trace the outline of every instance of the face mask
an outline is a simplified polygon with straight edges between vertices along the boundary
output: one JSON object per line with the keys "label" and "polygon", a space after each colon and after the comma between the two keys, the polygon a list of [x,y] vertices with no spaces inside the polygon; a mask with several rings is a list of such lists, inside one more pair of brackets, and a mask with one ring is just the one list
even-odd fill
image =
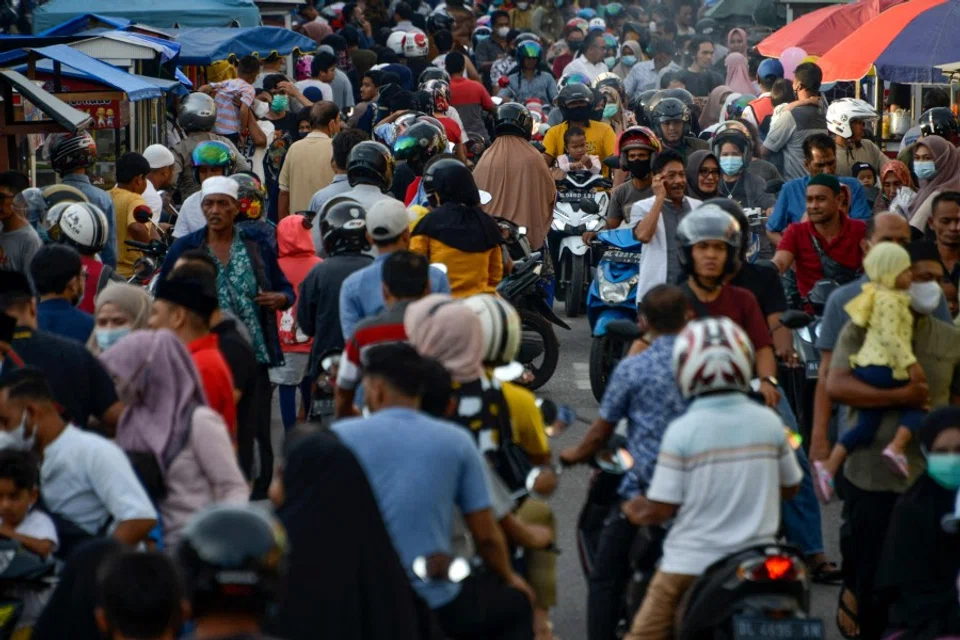
{"label": "face mask", "polygon": [[578,41],[568,41],[568,46],[573,54],[575,54],[579,52],[582,46],[582,41]]}
{"label": "face mask", "polygon": [[612,70],[615,65],[616,67],[617,59],[615,56],[608,56],[604,58],[604,63],[606,64],[607,68]]}
{"label": "face mask", "polygon": [[929,453],[927,456],[927,474],[944,488],[951,491],[955,491],[960,488],[960,454],[954,453]]}
{"label": "face mask", "polygon": [[593,113],[591,106],[582,106],[575,108],[561,109],[565,120],[576,122],[585,122],[590,120]]}
{"label": "face mask", "polygon": [[650,160],[635,160],[627,162],[627,168],[633,177],[641,180],[649,176],[651,169],[651,165]]}
{"label": "face mask", "polygon": [[918,178],[923,180],[927,180],[933,177],[937,174],[937,170],[934,161],[914,161],[914,170]]}
{"label": "face mask", "polygon": [[525,2],[518,2],[517,5],[517,9],[520,11],[526,11],[529,7],[529,3]]}
{"label": "face mask", "polygon": [[630,55],[621,57],[621,61],[624,66],[631,67],[635,65],[637,61],[637,57],[632,55]]}
{"label": "face mask", "polygon": [[20,423],[16,429],[12,432],[0,431],[0,449],[13,449],[23,451],[28,451],[32,450],[35,443],[36,435],[36,428],[31,436],[28,439],[25,434],[26,430],[26,411],[24,410]]}
{"label": "face mask", "polygon": [[261,100],[256,100],[253,106],[253,110],[255,115],[258,119],[262,119],[266,117],[269,111],[270,107],[267,103]]}
{"label": "face mask", "polygon": [[913,310],[922,315],[928,315],[934,311],[939,304],[942,293],[940,286],[935,282],[932,281],[928,282],[915,282],[911,284],[909,289],[910,299],[910,305]]}
{"label": "face mask", "polygon": [[506,38],[508,35],[510,30],[509,27],[500,27],[496,29],[496,34],[501,38]]}
{"label": "face mask", "polygon": [[106,351],[122,338],[131,332],[131,327],[120,327],[112,329],[97,329],[95,332],[95,339],[101,351]]}
{"label": "face mask", "polygon": [[603,112],[603,119],[609,119],[616,115],[618,111],[618,105],[613,104],[609,104],[604,107]]}
{"label": "face mask", "polygon": [[288,99],[286,95],[278,94],[273,97],[270,107],[273,112],[278,113],[287,110],[288,106]]}
{"label": "face mask", "polygon": [[743,158],[736,156],[730,156],[726,157],[721,157],[719,160],[720,167],[724,174],[730,176],[738,174],[743,169]]}

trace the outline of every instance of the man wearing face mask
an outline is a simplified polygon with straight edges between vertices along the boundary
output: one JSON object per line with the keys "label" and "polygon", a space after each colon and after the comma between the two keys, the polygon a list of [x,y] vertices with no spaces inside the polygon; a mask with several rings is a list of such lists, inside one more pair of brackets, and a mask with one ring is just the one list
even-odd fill
{"label": "man wearing face mask", "polygon": [[[895,409],[884,413],[874,439],[869,446],[858,448],[848,457],[844,468],[846,480],[843,490],[845,513],[841,542],[845,580],[843,597],[847,607],[856,613],[852,625],[847,614],[847,630],[855,632],[858,625],[860,638],[880,638],[886,626],[887,606],[875,587],[876,574],[882,555],[883,544],[895,503],[925,469],[925,461],[915,438],[905,450],[910,466],[910,476],[904,479],[892,474],[883,462],[881,451],[891,438],[899,423],[899,412]],[[872,388],[852,375],[849,356],[858,352],[864,342],[865,330],[849,322],[839,334],[831,357],[826,389],[832,401],[854,407],[929,406],[932,410],[948,404],[960,385],[956,370],[960,357],[960,329],[931,317],[932,312],[943,303],[943,296],[938,284],[944,274],[935,245],[922,242],[908,245],[912,263],[913,281],[909,291],[914,319],[913,338],[914,353],[926,377],[926,383],[916,382],[894,390]],[[815,433],[811,456],[823,456],[823,433]],[[854,411],[846,422],[852,425],[857,419]]]}
{"label": "man wearing face mask", "polygon": [[506,55],[507,47],[507,37],[510,31],[510,14],[502,9],[492,12],[490,23],[492,32],[490,37],[481,41],[476,45],[474,53],[479,71],[486,82],[489,78],[490,70],[494,62]]}
{"label": "man wearing face mask", "polygon": [[342,127],[337,106],[331,102],[318,102],[311,107],[310,117],[312,130],[305,138],[294,143],[288,151],[279,178],[278,216],[280,220],[292,213],[307,210],[311,199],[316,192],[332,183],[334,174],[331,162],[333,156],[332,139]]}
{"label": "man wearing face mask", "polygon": [[80,255],[74,248],[61,244],[50,244],[38,250],[31,265],[31,276],[40,301],[37,312],[39,329],[84,343],[88,340],[94,326],[93,316],[76,308],[84,295],[85,275]]}
{"label": "man wearing face mask", "polygon": [[606,44],[603,31],[595,30],[588,33],[583,42],[580,55],[567,65],[563,72],[564,76],[579,74],[588,78],[592,84],[601,74],[610,72],[605,60]]}

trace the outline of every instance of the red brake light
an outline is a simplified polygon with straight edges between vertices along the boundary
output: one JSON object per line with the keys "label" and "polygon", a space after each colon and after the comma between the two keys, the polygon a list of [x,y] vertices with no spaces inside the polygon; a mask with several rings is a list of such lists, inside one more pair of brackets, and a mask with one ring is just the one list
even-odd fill
{"label": "red brake light", "polygon": [[792,574],[793,562],[790,558],[783,556],[771,556],[765,560],[764,565],[770,580],[778,580]]}
{"label": "red brake light", "polygon": [[737,570],[738,579],[758,582],[784,580],[801,580],[805,578],[805,568],[802,563],[798,564],[794,559],[786,555],[773,555],[761,558],[757,558],[744,562]]}

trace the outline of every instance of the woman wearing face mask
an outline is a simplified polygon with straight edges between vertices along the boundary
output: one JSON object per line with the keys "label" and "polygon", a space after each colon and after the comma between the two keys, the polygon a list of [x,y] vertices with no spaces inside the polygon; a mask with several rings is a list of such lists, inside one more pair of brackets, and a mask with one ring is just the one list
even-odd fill
{"label": "woman wearing face mask", "polygon": [[931,412],[920,426],[918,434],[926,462],[926,471],[897,502],[892,514],[876,579],[876,587],[884,603],[889,605],[888,630],[904,633],[911,638],[942,638],[960,634],[960,608],[958,604],[957,576],[960,571],[960,536],[957,531],[960,517],[955,505],[957,492],[960,487],[960,407],[942,407]]}
{"label": "woman wearing face mask", "polygon": [[753,141],[748,130],[740,123],[731,121],[721,124],[715,132],[711,145],[713,153],[718,159],[722,177],[717,194],[735,201],[744,209],[752,208],[771,209],[775,203],[776,196],[766,193],[765,180],[747,170],[752,156],[751,149]]}
{"label": "woman wearing face mask", "polygon": [[130,284],[114,282],[104,288],[97,297],[95,305],[95,330],[87,344],[88,350],[95,355],[99,355],[131,332],[147,328],[151,302],[150,296],[144,288]]}
{"label": "woman wearing face mask", "polygon": [[640,44],[632,40],[627,40],[620,46],[620,61],[613,67],[612,72],[622,79],[625,79],[633,67],[638,61],[643,59]]}
{"label": "woman wearing face mask", "polygon": [[610,73],[607,79],[598,79],[598,88],[606,100],[601,119],[613,128],[615,134],[619,135],[628,128],[636,125],[636,121],[632,112],[624,108],[624,92],[617,87],[623,88],[619,78]]}
{"label": "woman wearing face mask", "polygon": [[920,188],[912,202],[908,216],[911,226],[923,232],[927,229],[927,222],[932,212],[932,201],[940,192],[960,190],[960,151],[951,143],[939,136],[933,135],[919,139],[914,150],[914,172],[919,180]]}

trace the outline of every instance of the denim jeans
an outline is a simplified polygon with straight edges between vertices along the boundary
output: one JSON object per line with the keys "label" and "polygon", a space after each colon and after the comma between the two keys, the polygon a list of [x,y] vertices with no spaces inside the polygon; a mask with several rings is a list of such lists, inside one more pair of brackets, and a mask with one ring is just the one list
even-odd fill
{"label": "denim jeans", "polygon": [[[803,476],[798,494],[793,499],[782,502],[782,516],[786,537],[789,543],[795,545],[807,556],[822,552],[823,546],[820,506],[814,491],[808,458],[803,448],[799,446],[796,451],[797,460],[803,472]],[[784,393],[780,388],[781,395],[777,410],[785,425],[796,432],[797,422]]]}

